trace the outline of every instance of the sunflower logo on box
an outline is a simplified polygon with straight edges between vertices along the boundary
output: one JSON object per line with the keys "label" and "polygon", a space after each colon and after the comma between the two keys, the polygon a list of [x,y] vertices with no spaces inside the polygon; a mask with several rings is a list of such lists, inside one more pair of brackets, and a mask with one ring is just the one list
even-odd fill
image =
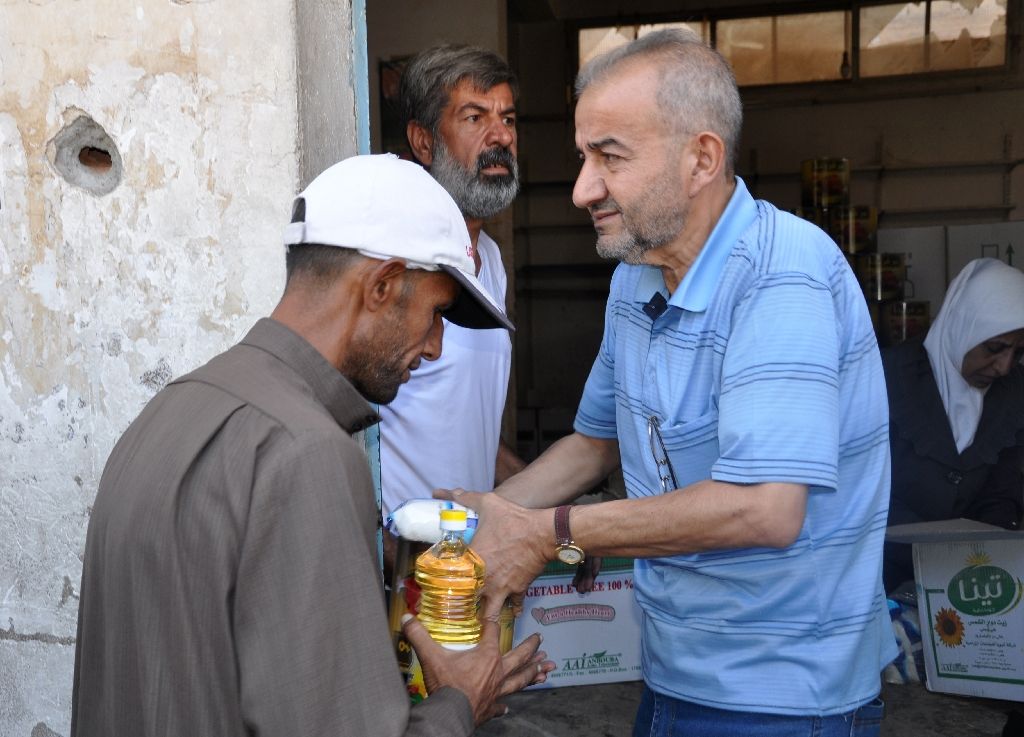
{"label": "sunflower logo on box", "polygon": [[941,608],[936,615],[935,620],[934,628],[939,637],[940,641],[946,646],[951,648],[963,645],[964,626],[962,621],[956,611],[950,608]]}

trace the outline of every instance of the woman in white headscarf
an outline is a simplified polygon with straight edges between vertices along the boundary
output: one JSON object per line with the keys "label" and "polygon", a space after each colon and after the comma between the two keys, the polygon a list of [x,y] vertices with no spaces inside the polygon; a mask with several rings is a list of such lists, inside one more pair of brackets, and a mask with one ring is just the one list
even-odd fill
{"label": "woman in white headscarf", "polygon": [[[882,353],[890,405],[890,438],[892,457],[892,482],[889,524],[960,518],[968,518],[1010,529],[1018,529],[1024,509],[1024,365],[1024,273],[997,260],[988,258],[971,261],[951,283],[941,309],[923,342],[907,342]],[[886,545],[884,575],[887,592],[914,576],[908,545]]]}

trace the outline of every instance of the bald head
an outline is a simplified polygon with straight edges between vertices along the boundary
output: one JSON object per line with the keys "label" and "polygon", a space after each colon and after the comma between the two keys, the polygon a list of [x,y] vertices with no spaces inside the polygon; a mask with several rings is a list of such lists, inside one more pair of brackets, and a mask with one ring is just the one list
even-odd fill
{"label": "bald head", "polygon": [[726,151],[726,172],[731,175],[734,171],[742,122],[742,107],[736,83],[731,69],[723,57],[692,32],[685,29],[665,29],[647,35],[595,58],[582,69],[577,77],[575,89],[577,97],[581,97],[591,85],[599,85],[634,66],[652,65],[658,73],[657,106],[665,126],[682,137],[701,131],[709,131],[722,138]]}

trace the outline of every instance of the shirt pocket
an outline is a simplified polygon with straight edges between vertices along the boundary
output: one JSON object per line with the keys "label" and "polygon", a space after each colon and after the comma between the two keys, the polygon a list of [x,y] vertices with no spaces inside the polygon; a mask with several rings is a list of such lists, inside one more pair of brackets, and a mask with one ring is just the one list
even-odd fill
{"label": "shirt pocket", "polygon": [[[685,487],[698,481],[709,479],[712,466],[719,456],[718,422],[719,418],[718,409],[712,409],[704,414],[684,422],[673,422],[662,419],[660,425],[661,436],[679,488]],[[660,450],[656,434],[652,439],[655,449]]]}

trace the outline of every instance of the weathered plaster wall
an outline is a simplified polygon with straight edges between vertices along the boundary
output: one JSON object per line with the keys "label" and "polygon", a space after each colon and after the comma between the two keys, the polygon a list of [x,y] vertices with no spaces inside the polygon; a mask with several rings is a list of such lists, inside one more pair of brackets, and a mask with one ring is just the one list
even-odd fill
{"label": "weathered plaster wall", "polygon": [[[68,734],[78,590],[88,514],[106,457],[116,439],[149,398],[171,378],[184,373],[230,345],[275,304],[284,280],[280,236],[298,180],[295,0],[270,0],[243,4],[206,0],[0,0],[0,737]],[[52,165],[52,140],[64,126],[86,113],[110,135],[123,161],[123,181],[109,194],[98,196],[66,182]]]}

